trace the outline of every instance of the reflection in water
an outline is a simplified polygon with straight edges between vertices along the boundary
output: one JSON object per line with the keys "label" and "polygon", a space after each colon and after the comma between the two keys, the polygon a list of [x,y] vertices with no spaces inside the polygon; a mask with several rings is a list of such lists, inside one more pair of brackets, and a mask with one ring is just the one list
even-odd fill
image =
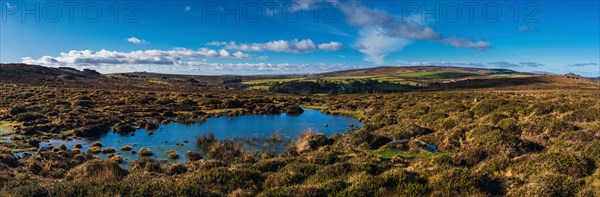
{"label": "reflection in water", "polygon": [[[126,151],[118,151],[121,147],[128,145],[135,150],[142,148],[148,148],[155,154],[148,158],[168,160],[168,154],[173,151],[181,155],[179,162],[186,162],[185,153],[188,151],[203,152],[196,147],[195,142],[196,137],[214,132],[216,139],[234,139],[243,144],[247,149],[280,153],[285,147],[287,142],[292,142],[299,136],[302,131],[309,129],[322,133],[328,136],[352,129],[351,125],[362,126],[360,122],[350,117],[324,114],[317,110],[307,110],[299,116],[289,116],[285,114],[277,115],[245,115],[234,117],[212,117],[201,123],[186,124],[174,123],[163,125],[150,134],[144,129],[137,130],[133,136],[119,134],[111,132],[96,139],[64,140],[52,140],[40,143],[41,148],[49,145],[58,146],[63,143],[71,150],[76,143],[82,144],[82,152],[91,147],[92,142],[97,141],[102,142],[103,148],[112,147],[117,150],[116,154],[120,154],[126,162],[137,159],[139,155]],[[274,141],[284,142],[278,144],[268,143]],[[104,154],[98,154],[99,157],[104,158]],[[276,141],[272,138],[281,138]]]}

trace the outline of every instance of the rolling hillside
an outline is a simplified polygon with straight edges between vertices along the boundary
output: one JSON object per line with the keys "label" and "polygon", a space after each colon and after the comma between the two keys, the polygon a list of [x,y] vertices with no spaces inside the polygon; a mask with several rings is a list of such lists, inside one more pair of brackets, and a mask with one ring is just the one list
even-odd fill
{"label": "rolling hillside", "polygon": [[479,68],[457,67],[429,66],[409,66],[405,67],[378,67],[361,69],[341,71],[332,72],[320,74],[317,76],[325,77],[358,76],[384,76],[397,75],[416,76],[420,76],[427,75],[427,73],[469,73],[475,75],[508,74],[517,74],[518,72],[512,70],[504,69],[487,69]]}
{"label": "rolling hillside", "polygon": [[[420,90],[424,91],[483,88],[540,88],[544,89],[581,88],[590,88],[597,89],[598,85],[597,79],[590,79],[573,74],[561,75],[538,75],[527,73],[522,73],[505,69],[493,69],[429,66],[409,67],[380,67],[333,72],[310,75],[217,76],[181,75],[141,72],[112,74],[103,75],[93,70],[85,70],[81,71],[71,68],[53,68],[35,65],[19,64],[0,64],[0,83],[86,88],[104,88],[162,90],[169,90],[173,89],[190,91],[221,90],[268,91],[274,85],[288,83],[301,83],[305,86],[314,83],[324,84],[331,87],[330,89],[343,89],[347,92],[352,88],[359,90],[353,92],[396,92]],[[363,85],[371,87],[365,91]]]}

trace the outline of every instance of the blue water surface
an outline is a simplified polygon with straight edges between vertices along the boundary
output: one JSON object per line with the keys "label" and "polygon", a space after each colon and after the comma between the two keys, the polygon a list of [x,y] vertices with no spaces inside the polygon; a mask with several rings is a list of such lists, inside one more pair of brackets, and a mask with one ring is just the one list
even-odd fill
{"label": "blue water surface", "polygon": [[[282,142],[296,140],[303,131],[312,130],[329,136],[362,126],[362,123],[348,116],[334,115],[327,115],[318,110],[305,109],[304,113],[293,117],[284,113],[277,115],[254,115],[250,114],[232,117],[225,116],[217,117],[212,117],[201,123],[184,124],[174,122],[160,126],[150,134],[146,129],[138,129],[133,136],[110,132],[98,138],[66,140],[51,140],[41,143],[39,147],[45,147],[49,145],[58,146],[63,143],[71,150],[76,143],[82,144],[82,151],[88,149],[95,140],[101,142],[104,148],[111,147],[116,149],[116,153],[122,156],[126,162],[136,160],[139,156],[128,151],[119,151],[120,146],[130,145],[136,151],[142,148],[149,148],[154,154],[151,158],[168,160],[168,155],[172,150],[180,155],[178,162],[186,162],[185,152],[190,151],[202,153],[196,146],[196,137],[213,133],[217,139],[262,139],[271,137],[275,134],[281,136]],[[274,153],[281,153],[286,146],[281,144],[275,148]],[[256,150],[264,148],[264,144],[256,144]],[[101,153],[99,157],[104,158],[107,156]]]}

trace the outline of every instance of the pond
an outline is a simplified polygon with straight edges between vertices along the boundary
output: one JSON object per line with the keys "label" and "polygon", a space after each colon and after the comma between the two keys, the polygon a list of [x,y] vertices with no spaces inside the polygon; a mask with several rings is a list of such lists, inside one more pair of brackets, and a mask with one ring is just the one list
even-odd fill
{"label": "pond", "polygon": [[[116,149],[116,154],[120,155],[127,163],[140,157],[128,151],[119,151],[119,148],[126,145],[130,146],[135,150],[142,148],[148,148],[155,154],[147,158],[169,160],[168,155],[172,150],[180,155],[179,162],[186,162],[185,152],[190,151],[201,153],[204,152],[196,147],[196,137],[213,133],[218,140],[229,139],[243,142],[245,149],[271,152],[275,154],[281,153],[287,145],[285,142],[292,142],[297,139],[302,132],[309,129],[330,136],[337,133],[343,133],[356,127],[361,127],[362,123],[348,116],[332,115],[323,114],[320,110],[305,109],[304,113],[293,117],[284,113],[277,115],[246,115],[231,117],[226,116],[212,117],[201,123],[183,124],[174,122],[160,126],[150,134],[146,129],[138,129],[134,135],[123,135],[111,132],[94,139],[52,140],[40,143],[40,147],[46,147],[50,144],[56,147],[63,143],[71,150],[76,143],[82,144],[82,152],[91,147],[94,141],[102,142],[103,148],[111,147]],[[270,138],[275,135],[280,136],[282,142],[275,145],[266,147],[260,140]],[[99,153],[98,157],[105,158],[105,154]]]}

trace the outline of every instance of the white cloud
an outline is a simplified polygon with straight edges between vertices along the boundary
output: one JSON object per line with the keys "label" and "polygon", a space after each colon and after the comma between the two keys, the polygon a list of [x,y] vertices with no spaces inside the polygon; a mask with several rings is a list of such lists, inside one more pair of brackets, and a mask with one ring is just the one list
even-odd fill
{"label": "white cloud", "polygon": [[269,58],[266,56],[259,56],[255,59],[261,60],[265,60]]}
{"label": "white cloud", "polygon": [[520,62],[519,64],[523,65],[521,66],[530,67],[541,67],[546,65],[540,63],[534,62]]}
{"label": "white cloud", "polygon": [[478,40],[470,40],[465,38],[449,37],[441,40],[439,41],[442,43],[448,45],[450,45],[457,48],[468,48],[475,49],[480,51],[484,51],[490,48],[492,44],[488,41]]}
{"label": "white cloud", "polygon": [[232,53],[226,50],[221,50],[217,51],[205,48],[194,50],[182,48],[178,48],[166,51],[162,50],[143,50],[128,52],[122,52],[103,50],[97,51],[85,50],[81,51],[73,50],[66,53],[61,53],[58,57],[44,56],[38,59],[34,59],[30,57],[21,58],[23,63],[32,64],[38,64],[48,66],[85,66],[108,65],[134,65],[139,64],[162,65],[175,65],[184,63],[186,59],[197,58],[232,58],[249,59],[251,56],[238,51]]}
{"label": "white cloud", "polygon": [[191,9],[191,6],[187,5],[184,7],[184,11],[187,12],[191,11],[192,7]]}
{"label": "white cloud", "polygon": [[338,42],[331,42],[327,43],[323,43],[318,45],[318,47],[320,50],[331,51],[338,51],[343,49],[344,48],[343,44],[342,44]]}
{"label": "white cloud", "polygon": [[267,51],[278,52],[299,53],[312,52],[321,50],[328,51],[337,51],[343,49],[343,44],[336,42],[332,42],[319,44],[315,44],[311,39],[305,39],[301,40],[296,39],[292,40],[277,40],[264,43],[243,43],[239,44],[233,41],[229,42],[222,42],[214,41],[207,44],[213,46],[220,46],[224,48],[229,50],[252,51]]}
{"label": "white cloud", "polygon": [[581,67],[592,66],[596,66],[599,64],[595,63],[576,63],[568,65],[570,67]]}
{"label": "white cloud", "polygon": [[[444,44],[459,48],[469,48],[481,51],[484,51],[490,48],[491,43],[482,39],[472,39],[450,36],[445,36],[429,27],[422,21],[416,20],[416,16],[410,16],[403,19],[389,14],[385,11],[365,6],[358,1],[349,1],[343,2],[335,0],[328,0],[324,2],[329,2],[341,10],[346,17],[346,23],[361,28],[360,32],[371,31],[364,28],[379,28],[379,35],[377,40],[372,34],[363,33],[359,37],[357,43],[372,46],[367,50],[358,50],[366,54],[365,60],[380,64],[389,53],[395,52],[400,50],[412,41],[422,40]],[[394,48],[388,45],[383,45],[380,47],[376,44],[366,44],[365,41],[372,40],[380,42],[383,40],[388,40],[392,42],[397,41],[396,39],[402,39],[404,45],[399,46]]]}
{"label": "white cloud", "polygon": [[355,48],[362,53],[366,54],[365,60],[379,65],[384,64],[384,57],[391,53],[402,50],[406,46],[412,42],[407,39],[395,37],[390,37],[382,33],[383,29],[380,27],[368,27],[363,29],[359,32],[360,38],[356,43]]}
{"label": "white cloud", "polygon": [[146,44],[149,43],[144,40],[140,39],[136,37],[131,37],[126,40],[129,42],[135,44]]}
{"label": "white cloud", "polygon": [[502,68],[520,67],[522,67],[521,65],[514,63],[512,63],[504,61],[496,61],[498,62],[493,62],[487,63],[493,67]]}

